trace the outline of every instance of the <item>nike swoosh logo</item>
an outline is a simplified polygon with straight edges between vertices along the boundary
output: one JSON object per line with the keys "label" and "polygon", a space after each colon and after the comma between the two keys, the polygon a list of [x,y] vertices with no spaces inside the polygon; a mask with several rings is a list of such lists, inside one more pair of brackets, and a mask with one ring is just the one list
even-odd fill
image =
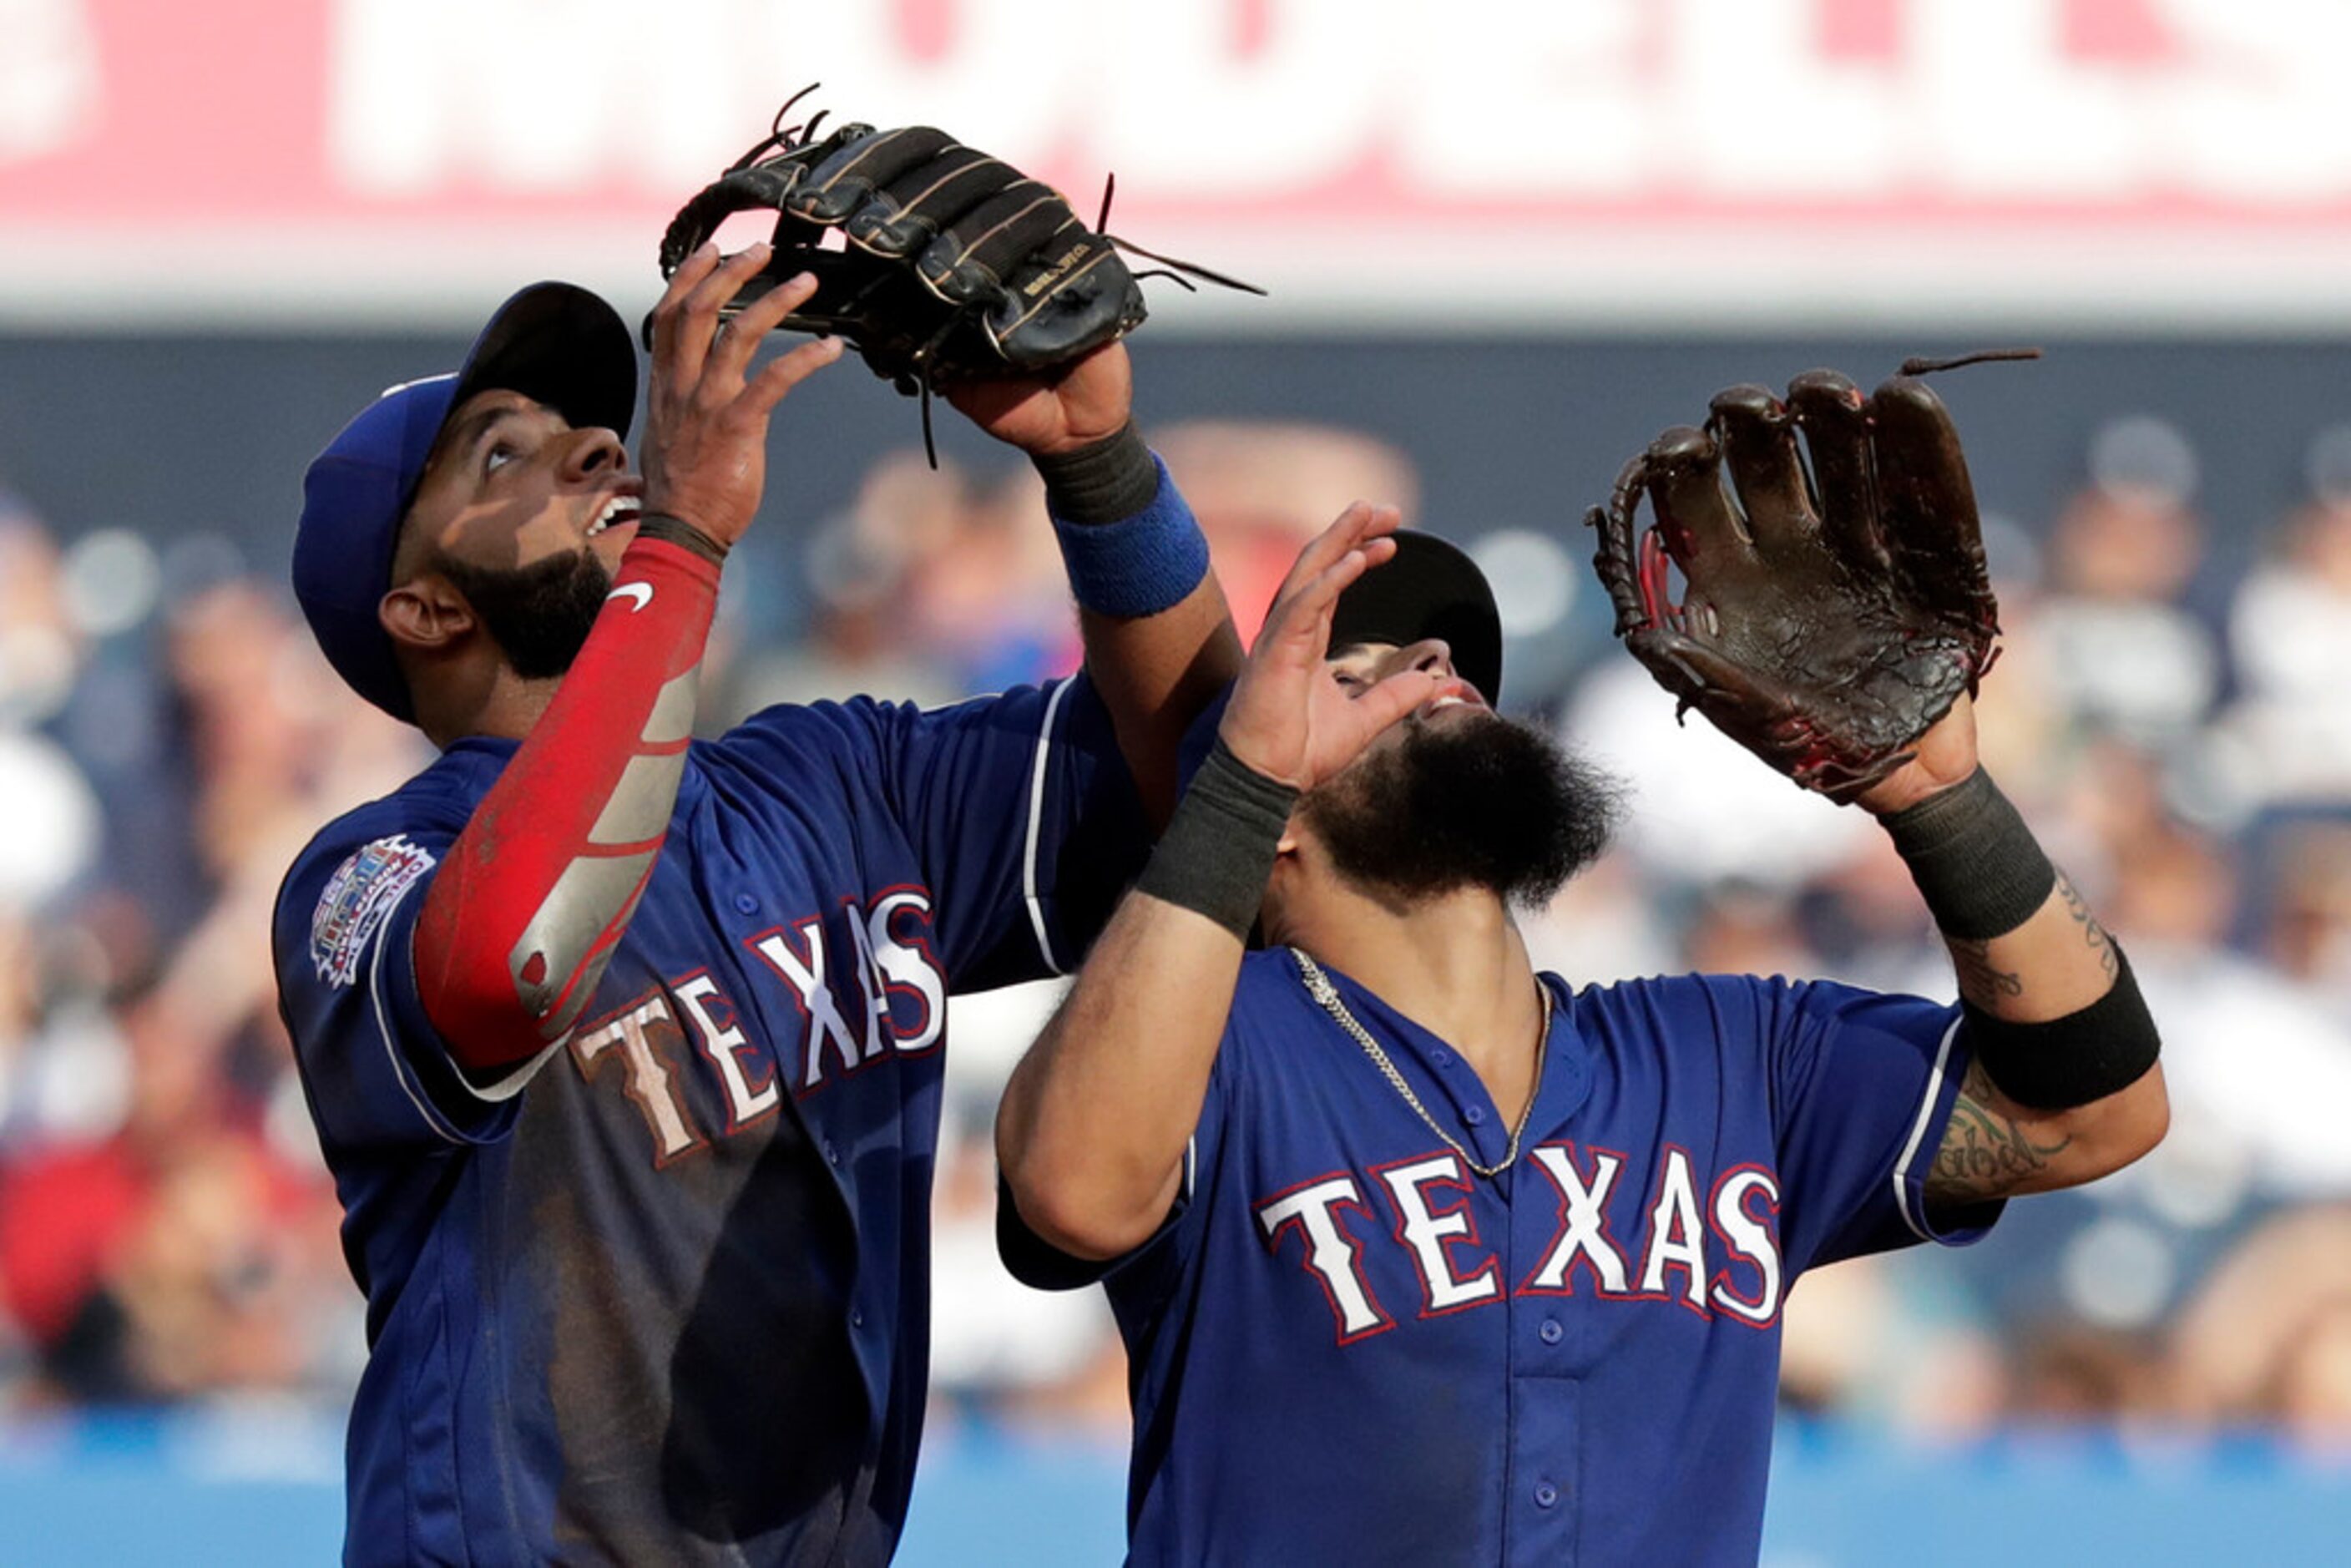
{"label": "nike swoosh logo", "polygon": [[632,612],[641,611],[651,603],[654,595],[654,589],[649,582],[636,581],[622,584],[613,589],[608,596],[608,601],[623,599],[630,600]]}

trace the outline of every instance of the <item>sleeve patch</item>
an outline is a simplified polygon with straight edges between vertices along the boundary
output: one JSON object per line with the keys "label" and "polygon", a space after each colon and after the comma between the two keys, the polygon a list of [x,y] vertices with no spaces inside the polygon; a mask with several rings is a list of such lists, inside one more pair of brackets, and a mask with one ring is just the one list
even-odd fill
{"label": "sleeve patch", "polygon": [[353,984],[366,946],[403,894],[437,862],[431,852],[397,834],[368,842],[344,862],[331,877],[315,910],[311,925],[310,954],[321,982],[339,987]]}

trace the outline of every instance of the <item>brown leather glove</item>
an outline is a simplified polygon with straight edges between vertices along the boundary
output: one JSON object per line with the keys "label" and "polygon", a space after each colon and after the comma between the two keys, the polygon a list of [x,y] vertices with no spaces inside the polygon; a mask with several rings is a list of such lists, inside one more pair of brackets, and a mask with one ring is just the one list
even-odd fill
{"label": "brown leather glove", "polygon": [[[1669,429],[1622,470],[1608,506],[1593,507],[1585,519],[1600,535],[1595,568],[1615,607],[1615,632],[1663,685],[1795,782],[1842,800],[1860,792],[1908,759],[1908,748],[1991,664],[1999,628],[1965,457],[1945,406],[1919,379],[1896,375],[1867,397],[1844,374],[1816,370],[1794,379],[1783,402],[1762,387],[1742,384],[1715,396],[1706,427]],[[1642,531],[1635,515],[1646,494],[1656,520]],[[1674,601],[1675,568],[1684,590]]]}

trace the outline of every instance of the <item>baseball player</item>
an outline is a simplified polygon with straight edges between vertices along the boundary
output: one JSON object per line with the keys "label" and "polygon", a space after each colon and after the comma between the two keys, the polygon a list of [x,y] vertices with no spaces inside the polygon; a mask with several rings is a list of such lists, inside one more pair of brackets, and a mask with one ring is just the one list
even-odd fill
{"label": "baseball player", "polygon": [[769,250],[688,256],[653,313],[647,426],[635,468],[622,445],[635,398],[634,345],[609,305],[567,284],[527,287],[491,318],[459,372],[395,387],[356,417],[310,467],[295,549],[294,583],[322,650],[360,695],[423,729],[443,755],[404,788],[324,828],[289,872],[274,916],[277,977],[309,1103],[346,1211],[345,1252],[367,1299],[370,1354],[349,1427],[349,1563],[879,1563],[890,1555],[904,1515],[925,1405],[929,1207],[947,993],[1053,973],[1073,964],[1115,892],[1084,883],[1141,862],[1148,799],[1172,803],[1179,730],[1240,656],[1192,516],[1130,423],[1128,360],[1115,341],[1050,376],[995,381],[956,395],[977,423],[1035,460],[1071,561],[1089,674],[926,713],[864,698],[762,712],[713,742],[694,740],[696,677],[726,556],[755,514],[770,411],[841,348],[818,340],[755,368],[761,340],[816,287],[803,273],[720,321]]}
{"label": "baseball player", "polygon": [[[1610,789],[1537,734],[1493,714],[1502,649],[1490,592],[1468,559],[1434,537],[1395,533],[1395,514],[1358,509],[1308,549],[1288,578],[1176,819],[1000,1105],[1001,1242],[1014,1270],[1039,1285],[1104,1279],[1134,1363],[1130,1554],[1134,1563],[1752,1563],[1759,1551],[1782,1301],[1805,1269],[1923,1239],[1959,1245],[1983,1235],[2006,1197],[2087,1182],[2146,1153],[2167,1121],[2154,1033],[2117,949],[1978,767],[1966,692],[1854,799],[1887,826],[1958,961],[1959,1007],[1819,982],[1695,975],[1576,989],[1532,970],[1510,906],[1544,898],[1602,847]],[[1765,413],[1736,410],[1659,446],[1670,550],[1701,559],[1676,625],[1735,643],[1733,594],[1696,602],[1715,549],[1750,549],[1724,509],[1717,458],[1730,449],[1748,494],[1804,495],[1782,405],[1764,394],[1779,433],[1750,467]]]}

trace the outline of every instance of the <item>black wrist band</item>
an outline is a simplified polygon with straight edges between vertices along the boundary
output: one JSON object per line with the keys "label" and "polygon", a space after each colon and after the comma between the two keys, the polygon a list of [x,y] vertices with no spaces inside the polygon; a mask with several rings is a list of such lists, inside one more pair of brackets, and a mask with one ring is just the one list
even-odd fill
{"label": "black wrist band", "polygon": [[1049,513],[1061,521],[1081,524],[1102,524],[1118,521],[1142,512],[1152,501],[1158,490],[1158,470],[1145,444],[1132,419],[1114,434],[1070,453],[1032,457],[1033,465],[1046,484]]}
{"label": "black wrist band", "polygon": [[1207,916],[1246,942],[1262,901],[1265,885],[1299,791],[1256,772],[1236,758],[1220,738],[1195,777],[1136,885],[1137,891]]}
{"label": "black wrist band", "polygon": [[1961,940],[1988,940],[2014,931],[2042,907],[2055,886],[2056,871],[2027,824],[1980,767],[1966,781],[1882,821],[1941,932]]}
{"label": "black wrist band", "polygon": [[2160,1038],[2126,958],[2116,946],[2117,972],[2106,995],[2088,1007],[2056,1019],[2027,1023],[2003,1019],[1965,1001],[1965,1036],[1988,1078],[2005,1095],[2022,1105],[2045,1110],[2069,1110],[2104,1098],[2136,1083],[2158,1060]]}
{"label": "black wrist band", "polygon": [[675,545],[716,565],[722,564],[728,548],[692,524],[668,514],[643,513],[638,517],[636,538],[649,538]]}

